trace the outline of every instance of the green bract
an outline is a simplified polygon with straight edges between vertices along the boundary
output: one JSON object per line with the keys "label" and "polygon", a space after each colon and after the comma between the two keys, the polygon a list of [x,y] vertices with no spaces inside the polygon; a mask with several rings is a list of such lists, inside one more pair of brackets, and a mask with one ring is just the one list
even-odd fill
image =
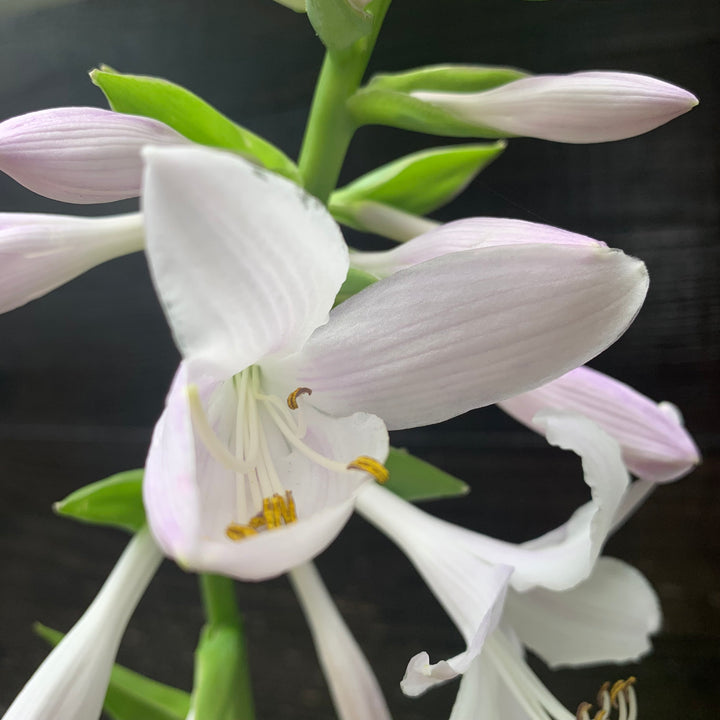
{"label": "green bract", "polygon": [[460,137],[481,137],[492,138],[509,137],[508,133],[461,120],[448,111],[412,96],[414,91],[437,92],[474,93],[492,89],[527,76],[524,72],[511,68],[480,66],[448,65],[436,65],[398,73],[376,75],[347,101],[347,107],[359,124],[379,124],[432,134]]}
{"label": "green bract", "polygon": [[159,120],[191,140],[200,144],[231,150],[264,167],[297,182],[299,178],[297,167],[283,152],[262,138],[232,121],[189,90],[161,78],[121,74],[104,65],[90,73],[92,81],[103,91],[113,110],[126,114],[139,115]]}
{"label": "green bract", "polygon": [[349,0],[307,0],[306,5],[307,14],[315,30],[325,46],[332,51],[344,50],[361,38],[369,34],[372,28],[372,15],[357,7],[358,3],[353,3]]}
{"label": "green bract", "polygon": [[54,509],[58,514],[88,523],[115,526],[135,533],[143,527],[146,521],[142,497],[142,487],[143,469],[122,472],[79,489],[54,505]]}
{"label": "green bract", "polygon": [[426,462],[413,456],[403,449],[391,448],[386,462],[386,466],[390,473],[390,478],[384,487],[404,499],[410,501],[420,501],[461,496],[469,493],[469,486],[462,481]]}
{"label": "green bract", "polygon": [[368,200],[378,202],[409,213],[424,215],[442,206],[461,193],[477,174],[503,151],[506,145],[503,141],[491,144],[475,145],[461,145],[429,149],[406,156],[376,169],[337,191],[331,196],[330,209],[337,218],[352,218],[352,204]]}
{"label": "green bract", "polygon": [[[113,720],[185,720],[190,708],[190,694],[147,678],[116,663],[113,668],[103,708]],[[64,634],[36,622],[33,627],[35,633],[52,645],[58,645]]]}

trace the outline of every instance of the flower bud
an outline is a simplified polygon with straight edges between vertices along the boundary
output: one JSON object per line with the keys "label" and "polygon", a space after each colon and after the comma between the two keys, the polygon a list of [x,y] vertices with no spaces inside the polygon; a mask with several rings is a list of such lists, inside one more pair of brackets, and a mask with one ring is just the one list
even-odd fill
{"label": "flower bud", "polygon": [[649,131],[688,111],[698,103],[697,98],[689,92],[671,84],[649,76],[619,72],[592,71],[563,75],[541,75],[522,78],[482,92],[449,92],[414,90],[411,96],[453,115],[458,120],[496,132],[498,136],[526,136],[567,143],[592,143],[612,141],[632,137]]}
{"label": "flower bud", "polygon": [[89,107],[69,107],[43,110],[8,119],[0,124],[0,169],[34,192],[52,199],[81,204],[108,202],[139,196],[142,173],[141,148],[146,145],[170,145],[188,143],[187,139],[166,125],[153,119]]}

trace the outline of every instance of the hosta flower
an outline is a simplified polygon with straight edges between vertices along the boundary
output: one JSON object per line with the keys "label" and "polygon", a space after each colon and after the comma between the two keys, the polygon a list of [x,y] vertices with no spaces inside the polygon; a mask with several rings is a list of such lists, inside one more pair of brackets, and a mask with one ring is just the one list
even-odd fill
{"label": "hosta flower", "polygon": [[111,259],[143,249],[144,237],[141,215],[137,213],[99,218],[90,218],[44,214],[0,213],[0,312],[7,312],[49,292],[95,266]]}
{"label": "hosta flower", "polygon": [[75,203],[101,203],[139,196],[142,172],[141,148],[148,144],[159,145],[188,144],[188,140],[166,125],[153,119],[90,107],[66,107],[38,111],[11,118],[0,123],[0,169],[21,184],[39,194],[57,200]]}
{"label": "hosta flower", "polygon": [[[520,545],[499,541],[435,518],[378,487],[365,487],[358,495],[357,510],[403,549],[455,623],[466,643],[466,650],[452,658],[431,664],[427,653],[420,653],[411,659],[402,685],[405,694],[418,695],[434,685],[466,672],[477,656],[485,652],[486,643],[505,616],[529,626],[543,617],[543,606],[555,613],[554,598],[560,598],[558,608],[562,610],[562,598],[587,600],[589,596],[574,588],[592,574],[598,556],[618,514],[622,512],[629,480],[617,443],[590,421],[580,416],[548,411],[534,420],[542,426],[549,443],[575,452],[581,457],[585,481],[590,487],[593,499],[574,513],[567,523],[537,539]],[[565,638],[562,629],[555,625],[541,623],[529,645],[542,653],[555,638],[557,654],[547,651],[550,662],[592,661],[593,653],[603,652],[607,645],[583,649]],[[628,635],[625,659],[639,655],[634,636]],[[646,629],[641,624],[636,628],[644,637],[656,627],[653,620]],[[584,615],[578,611],[576,618],[591,617],[587,608]],[[580,642],[585,640],[579,630],[574,637]]]}
{"label": "hosta flower", "polygon": [[490,129],[501,135],[527,136],[567,143],[595,143],[629,138],[652,130],[691,109],[699,102],[694,95],[674,85],[649,76],[622,72],[591,71],[562,75],[539,75],[518,79],[493,89],[475,93],[443,92],[416,90],[411,93],[414,97],[451,113],[460,120]]}
{"label": "hosta flower", "polygon": [[596,244],[577,245],[541,243],[458,252],[417,265],[373,285],[328,313],[348,270],[347,250],[338,228],[322,206],[291,183],[224,152],[197,147],[148,150],[143,202],[148,256],[153,277],[184,360],[154,434],[145,474],[145,501],[151,528],[164,550],[187,566],[252,579],[271,577],[307,560],[328,544],[352,512],[355,491],[372,476],[382,480],[387,438],[381,417],[391,429],[436,422],[534,387],[572,368],[611,344],[635,315],[646,292],[647,278],[642,263]]}
{"label": "hosta flower", "polygon": [[321,578],[312,562],[293,569],[289,576],[310,627],[322,669],[329,686],[339,720],[390,720],[390,713],[371,667],[348,628],[323,583]]}
{"label": "hosta flower", "polygon": [[532,420],[539,410],[549,408],[577,412],[591,419],[620,443],[625,463],[629,470],[639,477],[654,482],[665,482],[681,477],[691,470],[700,460],[699,450],[674,411],[665,404],[657,404],[632,388],[606,375],[586,367],[580,367],[543,386],[500,403],[500,407],[513,417],[536,431],[542,431]]}
{"label": "hosta flower", "polygon": [[162,555],[147,530],[142,530],[133,538],[95,599],[82,617],[44,661],[3,716],[3,720],[96,720],[100,715],[110,675],[120,641],[131,616],[162,559]]}

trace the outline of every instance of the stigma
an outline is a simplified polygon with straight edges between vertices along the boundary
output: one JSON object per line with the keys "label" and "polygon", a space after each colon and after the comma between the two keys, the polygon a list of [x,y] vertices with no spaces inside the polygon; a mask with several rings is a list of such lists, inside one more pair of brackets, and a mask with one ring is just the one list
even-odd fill
{"label": "stigma", "polygon": [[613,710],[618,710],[614,720],[636,720],[638,708],[636,694],[633,687],[637,679],[631,676],[626,680],[618,680],[611,686],[609,682],[604,683],[597,695],[597,703],[598,709],[594,715],[590,715],[593,707],[591,703],[583,702],[578,707],[576,716],[578,720],[613,720]]}
{"label": "stigma", "polygon": [[334,473],[341,474],[363,472],[382,484],[390,477],[387,468],[376,459],[363,455],[349,461],[330,458],[309,446],[303,439],[307,431],[307,423],[299,397],[312,395],[312,389],[299,386],[288,395],[285,404],[277,396],[265,394],[262,390],[260,368],[251,366],[231,379],[236,405],[234,428],[228,441],[219,438],[205,412],[197,386],[192,385],[187,387],[187,397],[193,426],[196,435],[214,459],[234,473],[235,504],[232,521],[225,526],[224,536],[231,541],[240,541],[293,524],[300,518],[292,492],[284,488],[270,447],[276,445],[266,436],[271,427],[280,434],[290,448],[296,450],[312,462]]}

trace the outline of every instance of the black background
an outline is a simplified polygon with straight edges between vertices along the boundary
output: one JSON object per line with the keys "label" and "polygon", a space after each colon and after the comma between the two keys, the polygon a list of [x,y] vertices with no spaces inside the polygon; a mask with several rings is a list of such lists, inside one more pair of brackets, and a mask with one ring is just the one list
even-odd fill
{"label": "black background", "polygon": [[[639,667],[589,669],[548,674],[536,665],[569,708],[592,696],[603,679],[638,674],[642,717],[716,718],[720,700],[720,600],[717,467],[719,422],[717,410],[720,297],[718,285],[718,86],[720,24],[717,0],[551,0],[395,0],[369,69],[390,71],[439,62],[506,64],[541,73],[610,68],[652,74],[692,90],[702,101],[691,113],[648,135],[617,143],[581,147],[519,139],[461,197],[436,215],[440,219],[487,214],[541,221],[600,238],[646,261],[652,284],[643,311],[626,335],[592,364],[655,398],[676,402],[705,454],[705,464],[687,479],[659,490],[628,526],[609,542],[608,552],[637,565],[657,587],[666,617],[654,654]],[[81,527],[50,515],[50,504],[81,485],[143,463],[149,436],[178,358],[149,281],[142,255],[108,263],[48,296],[0,318],[0,570],[0,712],[10,702],[47,650],[29,631],[34,619],[66,631],[92,598],[127,540],[117,531]],[[106,106],[85,73],[102,61],[124,72],[164,76],[195,91],[227,114],[296,156],[322,51],[305,18],[267,0],[88,0],[78,3],[0,17],[0,118],[64,104]],[[473,491],[468,499],[436,503],[429,509],[466,526],[512,540],[525,540],[559,523],[585,496],[576,459],[549,448],[492,407],[428,429],[401,433],[393,440],[471,482]],[[453,684],[414,701],[403,697],[397,686],[409,657],[424,648],[438,659],[461,649],[456,632],[399,550],[357,518],[318,562],[328,584],[377,671],[396,719],[447,718],[456,688]],[[299,609],[285,579],[239,587],[239,601],[246,614],[258,718],[332,718],[331,706]],[[190,689],[193,650],[201,620],[194,578],[166,562],[131,622],[119,660],[158,679]],[[389,129],[365,128],[355,137],[342,178],[346,181],[386,160],[444,141]],[[103,214],[134,209],[137,203],[75,207],[40,198],[2,175],[0,179],[0,210]],[[351,235],[351,240],[377,247],[376,241]]]}

